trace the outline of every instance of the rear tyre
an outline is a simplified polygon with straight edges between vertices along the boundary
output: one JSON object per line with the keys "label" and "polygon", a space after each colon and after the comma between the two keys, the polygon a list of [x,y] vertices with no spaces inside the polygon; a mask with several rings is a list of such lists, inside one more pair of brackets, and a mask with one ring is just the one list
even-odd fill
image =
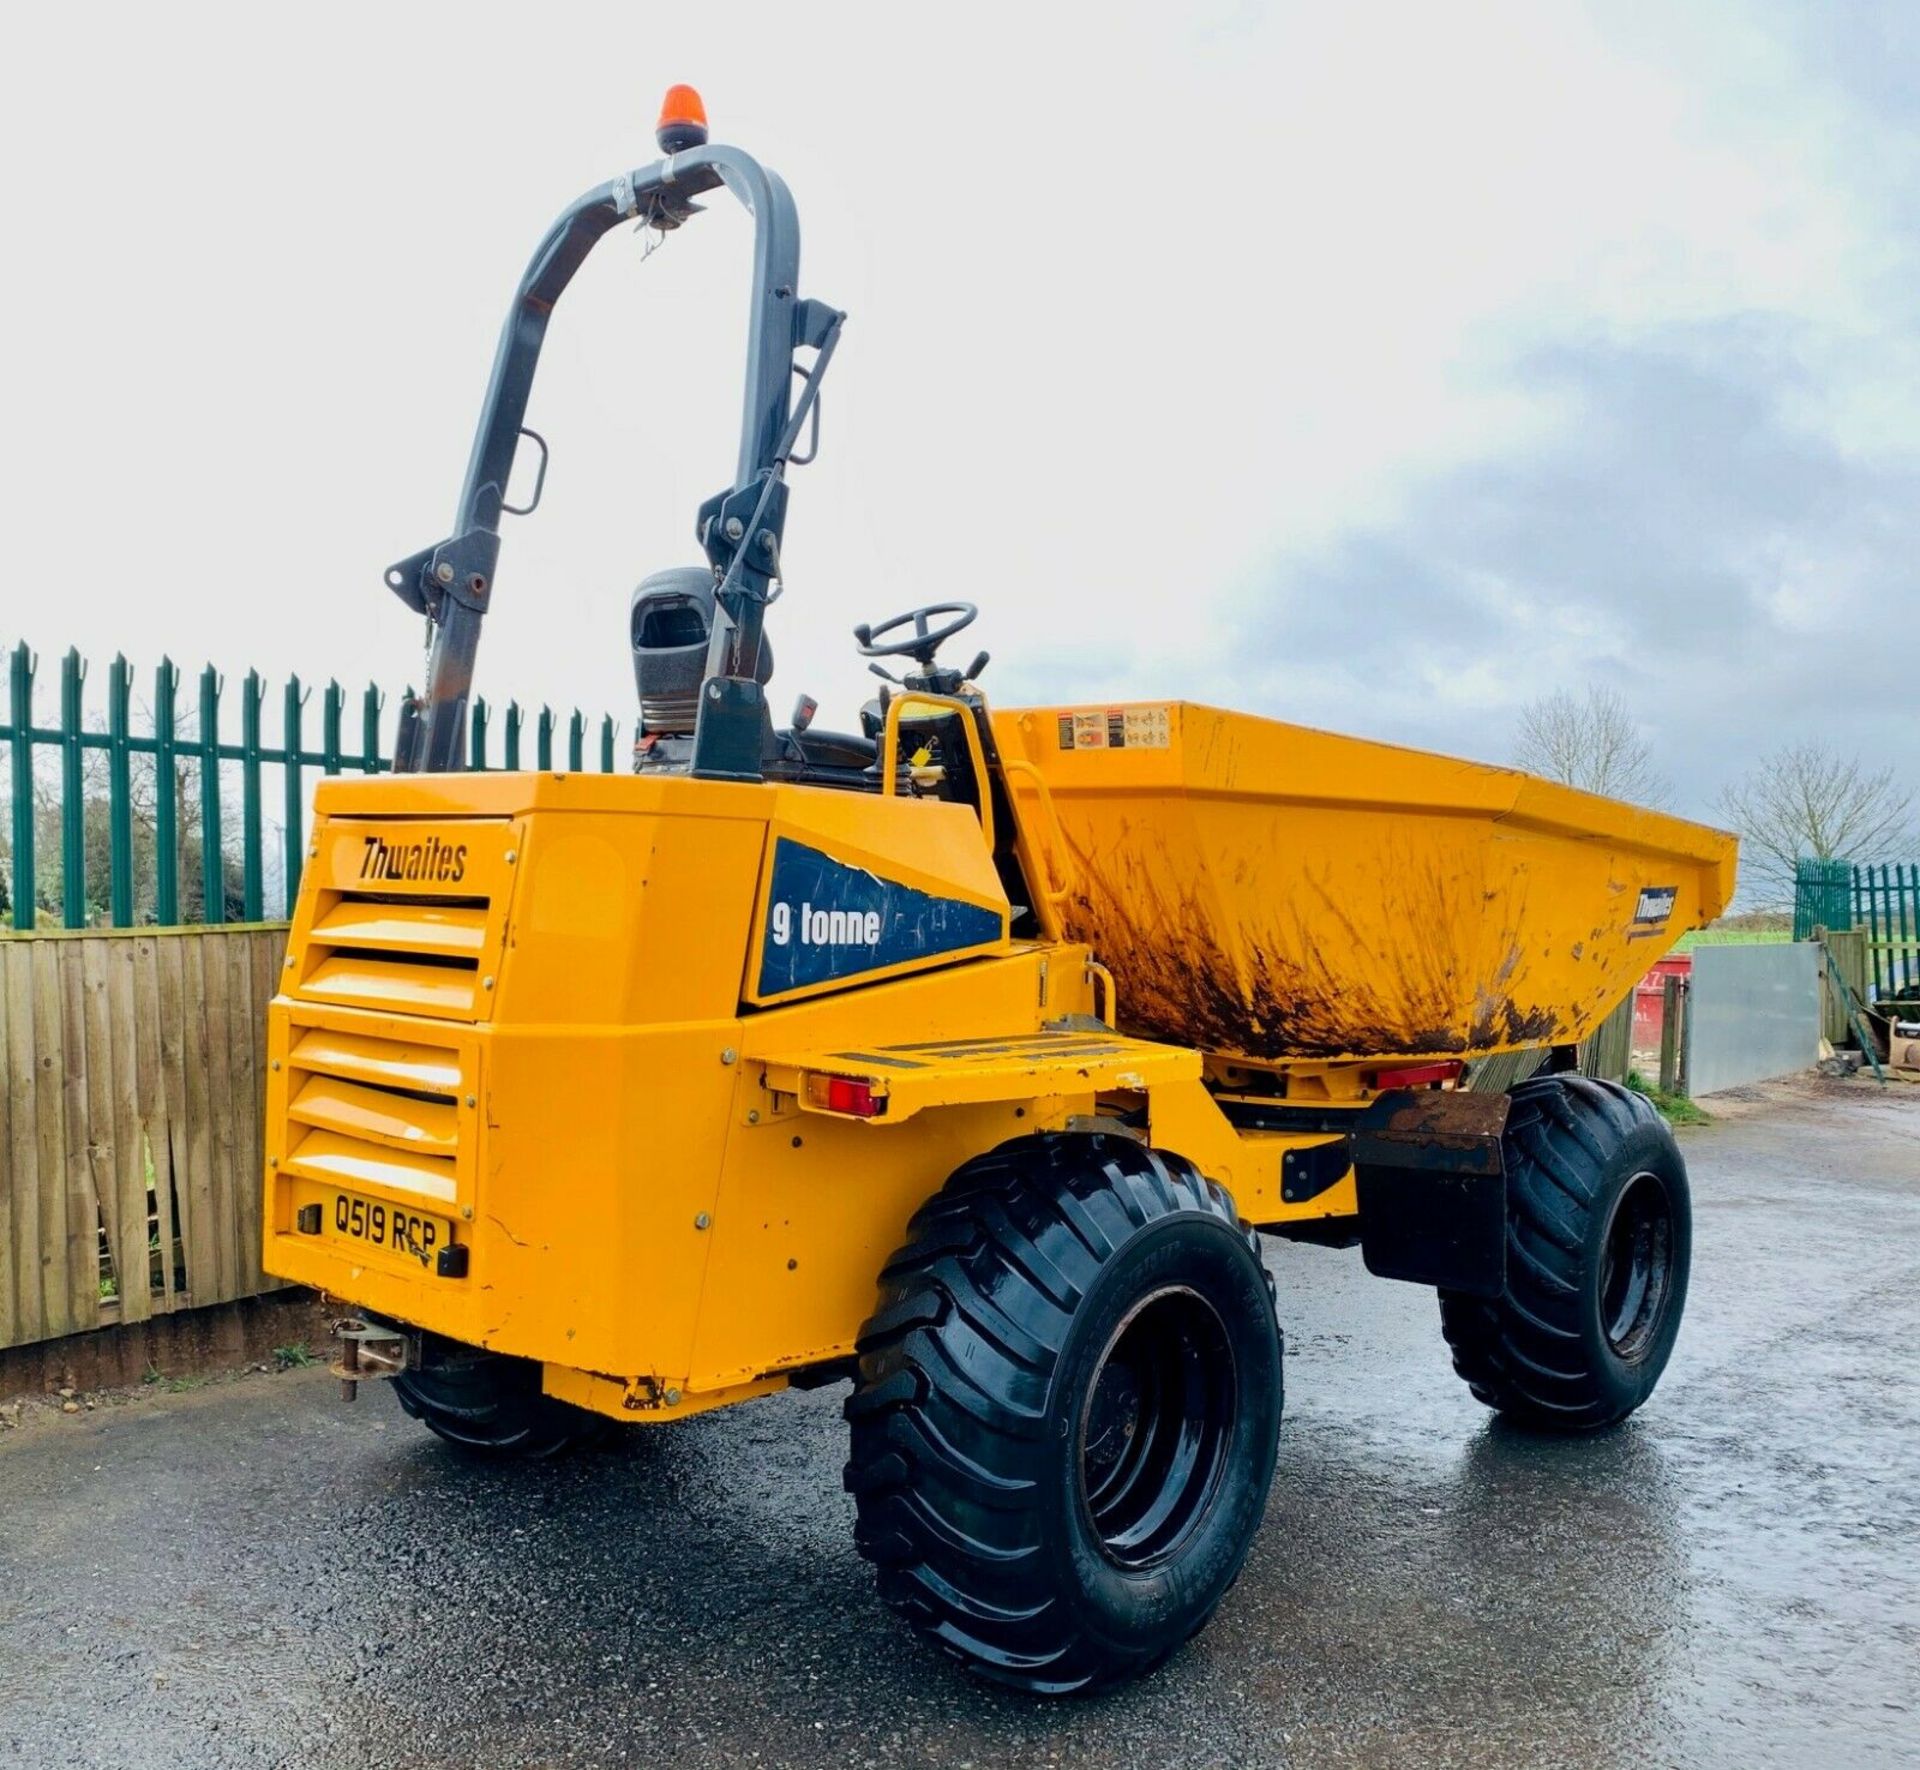
{"label": "rear tyre", "polygon": [[1559,1073],[1535,1078],[1515,1088],[1504,1143],[1508,1196],[1506,1286],[1498,1300],[1441,1291],[1441,1318],[1456,1370],[1483,1403],[1527,1425],[1562,1431],[1592,1431],[1621,1421],[1649,1398],[1667,1364],[1682,1318],[1689,1276],[1691,1241],[1690,1196],[1684,1162],[1667,1125],[1647,1099],[1615,1084]]}
{"label": "rear tyre", "polygon": [[965,1165],[913,1220],[908,1242],[883,1271],[879,1307],[859,1337],[860,1377],[846,1408],[852,1439],[845,1483],[857,1500],[856,1546],[877,1568],[881,1596],[925,1639],[984,1676],[1037,1694],[1089,1690],[1149,1671],[1204,1625],[1238,1575],[1260,1522],[1272,1476],[1282,1404],[1281,1344],[1270,1281],[1229,1197],[1184,1161],[1117,1136],[1045,1136],[1017,1141]]}
{"label": "rear tyre", "polygon": [[597,1415],[542,1394],[540,1365],[531,1361],[428,1340],[428,1363],[395,1376],[391,1383],[404,1411],[462,1453],[483,1458],[506,1460],[547,1458],[605,1438],[609,1424]]}

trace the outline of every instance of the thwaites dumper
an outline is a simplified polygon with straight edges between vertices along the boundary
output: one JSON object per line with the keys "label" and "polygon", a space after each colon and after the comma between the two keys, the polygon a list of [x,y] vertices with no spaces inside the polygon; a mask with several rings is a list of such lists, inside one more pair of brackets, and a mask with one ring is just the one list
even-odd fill
{"label": "thwaites dumper", "polygon": [[[780,585],[789,469],[813,455],[820,389],[844,315],[799,293],[797,217],[785,186],[741,150],[709,144],[696,99],[675,89],[655,162],[585,194],[534,255],[503,334],[453,534],[386,574],[432,627],[425,691],[406,708],[392,776],[324,783],[270,1031],[265,1265],[353,1304],[341,1373],[391,1376],[404,1408],[457,1447],[542,1456],[617,1426],[653,1427],[789,1386],[850,1379],[848,1487],[883,1596],[923,1637],[986,1675],[1039,1692],[1082,1689],[1148,1670],[1206,1622],[1241,1568],[1267,1499],[1282,1405],[1281,1338],[1259,1233],[1360,1250],[1373,1273],[1434,1287],[1456,1369],[1486,1405],[1539,1427],[1605,1428],[1647,1399],[1675,1341],[1689,1273],[1689,1192],[1672,1136],[1640,1097],[1577,1073],[1575,1047],[1681,931],[1719,913],[1732,889],[1733,841],[1718,833],[1509,772],[1178,703],[989,712],[976,680],[938,655],[976,611],[947,604],[855,631],[863,656],[898,662],[853,733],[771,722],[764,612]],[[593,244],[624,223],[676,229],[721,187],[746,205],[756,235],[743,438],[735,479],[698,512],[703,564],[646,579],[629,610],[642,733],[632,775],[462,772],[475,641],[494,594],[499,526],[548,313]]]}

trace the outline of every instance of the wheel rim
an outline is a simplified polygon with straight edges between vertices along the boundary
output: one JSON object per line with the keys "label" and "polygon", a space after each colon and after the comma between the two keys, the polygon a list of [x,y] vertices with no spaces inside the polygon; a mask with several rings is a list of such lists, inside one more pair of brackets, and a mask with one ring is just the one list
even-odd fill
{"label": "wheel rim", "polygon": [[1203,1296],[1185,1286],[1168,1286],[1141,1298],[1114,1330],[1095,1370],[1082,1414],[1076,1463],[1082,1511],[1106,1559],[1125,1569],[1142,1569],[1170,1559],[1190,1540],[1212,1503],[1225,1467],[1237,1417],[1237,1384],[1231,1341],[1216,1310]]}
{"label": "wheel rim", "polygon": [[1631,1178],[1613,1203],[1602,1246],[1599,1291],[1600,1323],[1607,1344],[1616,1357],[1630,1363],[1642,1356],[1655,1338],[1672,1292],[1674,1257],[1674,1222],[1672,1204],[1666,1185],[1657,1175],[1642,1171]]}

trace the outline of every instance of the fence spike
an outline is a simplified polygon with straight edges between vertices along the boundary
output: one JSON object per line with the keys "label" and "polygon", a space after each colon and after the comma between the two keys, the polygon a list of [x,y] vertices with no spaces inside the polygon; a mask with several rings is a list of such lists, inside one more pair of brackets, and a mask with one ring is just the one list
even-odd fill
{"label": "fence spike", "polygon": [[323,695],[323,719],[322,762],[323,772],[330,777],[340,773],[342,757],[341,733],[344,707],[344,695],[336,679],[329,679]]}
{"label": "fence spike", "polygon": [[218,925],[226,921],[225,860],[220,791],[219,704],[224,682],[210,662],[200,672],[198,726],[200,757],[200,847],[202,913],[205,923]]}
{"label": "fence spike", "polygon": [[117,653],[110,666],[108,698],[110,910],[114,926],[132,926],[134,918],[132,854],[131,787],[129,736],[132,671],[123,653]]}
{"label": "fence spike", "polygon": [[302,713],[310,692],[304,689],[297,673],[288,678],[283,697],[283,783],[284,789],[283,890],[286,916],[292,917],[304,855],[304,817]]}
{"label": "fence spike", "polygon": [[[1916,936],[1920,936],[1920,866],[1915,866],[1910,879],[1907,864],[1901,863],[1896,866],[1896,890],[1899,907],[1899,951],[1890,955],[1889,973],[1890,995],[1905,996],[1911,994],[1916,980],[1916,961],[1920,961],[1920,952],[1916,952]],[[1910,906],[1912,911],[1911,924],[1909,918]]]}
{"label": "fence spike", "polygon": [[385,700],[376,683],[369,681],[363,695],[362,710],[362,767],[364,772],[371,774],[379,772],[385,765],[379,741],[379,717]]}
{"label": "fence spike", "polygon": [[86,667],[76,648],[70,647],[62,660],[61,710],[61,754],[62,908],[65,927],[80,928],[86,926],[84,774],[81,735],[84,727],[83,694]]}
{"label": "fence spike", "polygon": [[37,882],[34,860],[34,817],[32,719],[32,691],[36,661],[25,640],[18,641],[9,658],[9,707],[11,756],[12,918],[15,930],[30,931],[35,925]]}
{"label": "fence spike", "polygon": [[155,674],[155,698],[153,710],[154,788],[155,920],[162,926],[176,926],[180,921],[178,893],[179,856],[178,783],[175,754],[177,735],[176,700],[180,672],[164,652]]}
{"label": "fence spike", "polygon": [[261,717],[266,690],[258,671],[250,667],[243,684],[242,727],[243,860],[243,914],[248,923],[264,920],[264,893]]}

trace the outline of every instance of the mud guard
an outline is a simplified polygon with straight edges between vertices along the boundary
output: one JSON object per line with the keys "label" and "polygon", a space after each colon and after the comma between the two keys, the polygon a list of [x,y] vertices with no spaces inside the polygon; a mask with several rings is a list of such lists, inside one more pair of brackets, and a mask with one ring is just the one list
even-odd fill
{"label": "mud guard", "polygon": [[1399,1089],[1382,1093],[1366,1108],[1350,1137],[1357,1191],[1361,1245],[1366,1268],[1375,1275],[1489,1297],[1504,1291],[1507,1207],[1502,1141],[1511,1100],[1504,1094]]}

